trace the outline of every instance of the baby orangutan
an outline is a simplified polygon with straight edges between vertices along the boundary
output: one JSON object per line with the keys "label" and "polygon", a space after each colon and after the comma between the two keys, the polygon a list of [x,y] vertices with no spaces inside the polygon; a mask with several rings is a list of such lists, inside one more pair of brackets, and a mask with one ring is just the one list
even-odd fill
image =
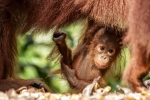
{"label": "baby orangutan", "polygon": [[90,36],[87,30],[87,32],[84,38],[84,40],[77,48],[75,53],[73,57],[72,56],[71,50],[67,47],[65,40],[66,36],[66,34],[62,32],[58,32],[58,31],[53,34],[53,40],[56,44],[61,55],[63,56],[61,60],[61,68],[63,73],[66,77],[72,89],[76,90],[76,92],[81,92],[88,84],[92,83],[93,79],[98,78],[96,77],[101,76],[100,85],[103,86],[104,86],[103,76],[104,76],[110,67],[113,61],[115,61],[117,56],[120,52],[120,48],[121,44],[119,42],[121,38],[121,34],[116,30],[112,28],[108,27],[102,27],[96,26],[95,28],[91,28],[90,33],[91,31]]}

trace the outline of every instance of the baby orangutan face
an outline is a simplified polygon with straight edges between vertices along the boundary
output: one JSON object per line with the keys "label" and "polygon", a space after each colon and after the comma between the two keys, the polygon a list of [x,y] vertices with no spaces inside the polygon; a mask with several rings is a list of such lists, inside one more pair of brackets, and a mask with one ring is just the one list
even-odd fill
{"label": "baby orangutan face", "polygon": [[118,53],[116,53],[120,50],[119,46],[120,47],[119,41],[116,40],[117,36],[116,34],[116,36],[110,32],[112,31],[110,30],[105,29],[101,31],[98,31],[97,35],[93,38],[99,38],[95,40],[92,41],[96,43],[94,46],[93,50],[91,51],[93,52],[92,56],[94,57],[93,59],[95,66],[99,68],[100,69],[105,69],[109,67],[114,60],[115,60]]}
{"label": "baby orangutan face", "polygon": [[102,43],[99,43],[95,48],[95,52],[96,52],[94,56],[94,61],[96,66],[101,69],[104,69],[108,67],[112,61],[113,56],[115,56],[115,48],[111,48],[106,45]]}

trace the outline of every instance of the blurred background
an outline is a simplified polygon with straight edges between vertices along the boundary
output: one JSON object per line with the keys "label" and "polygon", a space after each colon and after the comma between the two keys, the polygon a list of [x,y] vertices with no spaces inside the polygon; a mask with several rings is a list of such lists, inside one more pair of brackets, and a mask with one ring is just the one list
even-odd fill
{"label": "blurred background", "polygon": [[[54,71],[60,68],[60,66],[59,59],[47,59],[48,56],[54,47],[55,44],[53,43],[52,38],[53,30],[50,30],[49,32],[45,34],[45,33],[38,35],[34,35],[29,32],[26,35],[22,36],[18,36],[18,49],[19,53],[18,64],[18,76],[21,78],[25,79],[40,78],[50,87],[53,92],[62,93],[67,92],[69,89],[68,84],[63,76],[64,75],[59,74],[47,77],[49,73]],[[72,50],[76,47],[78,43],[78,39],[80,38],[82,32],[82,28],[84,27],[82,23],[78,22],[62,29],[61,30],[67,33],[67,37],[66,41],[68,45]],[[121,68],[116,68],[116,67],[112,70],[118,70],[118,72],[121,72],[114,75],[116,78],[109,77],[107,81],[108,81],[108,85],[112,86],[112,90],[113,92],[116,88],[116,85],[121,83],[120,79],[122,70],[123,70],[129,58],[129,53],[128,49],[125,48],[123,51],[123,60],[120,60],[118,66]],[[56,57],[58,52],[57,51],[55,52],[52,53],[56,53]]]}

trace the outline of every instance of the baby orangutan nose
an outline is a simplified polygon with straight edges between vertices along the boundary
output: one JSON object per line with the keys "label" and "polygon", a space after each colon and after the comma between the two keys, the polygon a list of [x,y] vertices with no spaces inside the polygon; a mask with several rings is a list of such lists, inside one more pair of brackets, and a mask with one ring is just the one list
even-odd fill
{"label": "baby orangutan nose", "polygon": [[103,53],[95,55],[95,60],[94,58],[95,66],[96,66],[100,69],[104,69],[107,68],[110,64],[110,60],[107,54]]}
{"label": "baby orangutan nose", "polygon": [[102,64],[103,63],[106,65],[109,61],[109,59],[106,54],[101,54],[100,59]]}
{"label": "baby orangutan nose", "polygon": [[108,66],[109,61],[109,57],[105,54],[101,54],[100,58],[99,58],[101,62],[100,61],[100,65],[104,68],[107,68]]}

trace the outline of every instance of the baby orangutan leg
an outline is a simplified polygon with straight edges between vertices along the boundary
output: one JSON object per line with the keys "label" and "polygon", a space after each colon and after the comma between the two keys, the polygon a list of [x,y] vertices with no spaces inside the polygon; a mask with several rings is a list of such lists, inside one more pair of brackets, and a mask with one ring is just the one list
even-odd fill
{"label": "baby orangutan leg", "polygon": [[86,80],[80,80],[76,77],[75,72],[75,71],[76,70],[72,69],[61,60],[61,67],[62,71],[65,75],[69,84],[71,87],[73,89],[77,92],[82,92],[82,91],[86,86],[90,84],[91,83],[84,81]]}

